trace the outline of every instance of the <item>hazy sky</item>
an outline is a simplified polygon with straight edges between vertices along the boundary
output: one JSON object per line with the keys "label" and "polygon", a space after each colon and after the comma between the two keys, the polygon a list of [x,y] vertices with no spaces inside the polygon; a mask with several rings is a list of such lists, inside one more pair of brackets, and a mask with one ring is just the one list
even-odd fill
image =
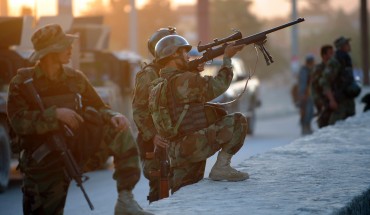
{"label": "hazy sky", "polygon": [[[253,0],[252,10],[255,14],[262,18],[272,18],[275,16],[284,16],[291,11],[291,0]],[[21,6],[26,5],[32,8],[37,7],[37,16],[50,15],[54,15],[56,12],[56,4],[57,0],[8,0],[9,12],[13,15],[19,15]],[[360,0],[331,0],[332,6],[336,8],[338,7],[342,8],[346,11],[351,11],[357,8]],[[74,14],[79,16],[79,11],[86,9],[86,4],[93,0],[75,0],[73,5],[74,9]],[[175,6],[183,4],[193,4],[197,2],[196,0],[172,0]],[[136,0],[137,7],[140,7],[149,0]],[[297,0],[299,7],[303,7],[308,0]],[[108,4],[109,0],[102,0]],[[228,0],[231,2],[233,0]]]}

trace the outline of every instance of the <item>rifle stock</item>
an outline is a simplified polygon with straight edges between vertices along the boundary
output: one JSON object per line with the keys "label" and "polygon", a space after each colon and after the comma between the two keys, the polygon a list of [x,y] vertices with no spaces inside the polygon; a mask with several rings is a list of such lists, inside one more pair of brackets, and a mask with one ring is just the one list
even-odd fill
{"label": "rifle stock", "polygon": [[[264,55],[267,65],[268,65],[273,62],[272,58],[265,48],[264,44],[267,38],[267,34],[280,30],[284,28],[292,26],[304,21],[304,18],[298,18],[298,19],[276,27],[244,38],[235,41],[235,45],[240,45],[245,44],[243,45],[257,44]],[[215,48],[210,48],[205,51],[200,58],[189,61],[188,66],[189,70],[192,71],[196,70],[199,64],[204,63],[224,54],[225,49],[227,45],[227,43],[225,43],[220,46]]]}
{"label": "rifle stock", "polygon": [[[84,181],[82,178],[84,177],[77,163],[70,150],[68,149],[63,136],[60,132],[53,132],[51,136],[51,141],[52,147],[60,151],[61,151],[61,156],[63,163],[65,167],[65,172],[69,178],[75,180],[76,184],[81,190],[91,210],[94,210],[94,207],[87,194],[82,184],[87,178],[86,176]],[[42,101],[33,84],[33,79],[31,78],[24,81],[24,83],[28,90],[31,94],[32,98],[37,104],[42,113],[45,111]],[[67,133],[73,135],[72,131],[64,124],[64,128]]]}
{"label": "rifle stock", "polygon": [[152,177],[158,178],[157,179],[157,184],[159,192],[158,191],[158,196],[148,196],[148,200],[151,202],[157,200],[158,200],[169,197],[169,189],[170,191],[169,182],[169,164],[166,150],[164,149],[158,148],[156,147],[154,151],[155,152],[147,152],[146,155],[146,159],[154,159],[158,160],[160,165],[160,169],[158,170],[150,171],[151,178]]}
{"label": "rifle stock", "polygon": [[169,165],[168,158],[166,150],[167,149],[157,148],[156,147],[155,156],[159,161],[160,163],[160,180],[159,199],[161,199],[169,197],[169,189],[170,191],[169,184]]}

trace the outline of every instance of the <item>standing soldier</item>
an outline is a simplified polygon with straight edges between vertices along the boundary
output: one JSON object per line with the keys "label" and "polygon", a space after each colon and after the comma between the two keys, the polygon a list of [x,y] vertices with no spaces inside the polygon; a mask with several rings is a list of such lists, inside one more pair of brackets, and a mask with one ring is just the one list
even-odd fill
{"label": "standing soldier", "polygon": [[324,93],[329,102],[329,106],[332,111],[329,120],[329,124],[332,125],[339,120],[343,120],[355,114],[355,105],[354,98],[358,96],[361,91],[361,89],[357,84],[354,79],[353,73],[352,60],[349,54],[351,47],[349,43],[350,39],[342,36],[335,40],[334,44],[336,48],[334,56],[330,59],[324,72],[324,74],[320,82],[323,88]]}
{"label": "standing soldier", "polygon": [[322,62],[317,65],[316,66],[314,71],[311,76],[311,93],[317,112],[318,117],[317,124],[318,122],[318,127],[321,128],[328,125],[329,123],[330,112],[331,112],[328,102],[325,95],[323,94],[323,90],[320,84],[320,80],[323,76],[323,72],[330,58],[333,56],[334,52],[333,47],[330,45],[323,45],[321,48],[321,53]]}
{"label": "standing soldier", "polygon": [[[158,185],[159,183],[158,178],[149,173],[159,171],[160,167],[159,161],[156,159],[150,159],[146,156],[148,152],[150,153],[154,151],[154,146],[161,147],[165,147],[168,145],[167,141],[163,139],[158,135],[153,123],[148,107],[149,91],[151,84],[151,82],[159,77],[159,72],[160,66],[153,61],[147,65],[136,75],[134,97],[132,105],[133,109],[133,115],[135,123],[139,131],[137,141],[140,151],[144,176],[149,180],[149,194],[147,198],[150,203],[159,200],[159,190]],[[148,49],[154,58],[155,46],[160,39],[169,35],[176,35],[176,29],[171,27],[167,28],[161,28],[150,37],[148,41]]]}
{"label": "standing soldier", "polygon": [[220,150],[217,160],[210,173],[210,179],[215,180],[240,181],[249,178],[247,173],[240,172],[230,166],[231,158],[243,145],[247,130],[246,118],[240,112],[228,115],[207,103],[221,94],[229,87],[233,76],[231,58],[244,47],[228,45],[224,55],[223,66],[215,77],[207,76],[203,77],[198,73],[189,71],[187,66],[189,59],[188,53],[191,47],[184,37],[176,35],[171,35],[163,38],[158,42],[155,48],[155,57],[157,62],[164,66],[160,71],[161,78],[156,80],[150,94],[149,101],[149,106],[156,129],[160,135],[170,140],[169,149],[170,162],[173,173],[172,194],[184,186],[195,183],[202,179],[203,175],[199,173],[199,165],[215,153]]}
{"label": "standing soldier", "polygon": [[[113,177],[117,182],[118,199],[115,208],[115,214],[152,214],[142,210],[133,197],[132,191],[140,177],[139,157],[137,148],[130,129],[129,122],[122,114],[113,111],[105,105],[83,73],[64,65],[70,61],[72,47],[72,43],[75,37],[64,33],[59,25],[54,24],[44,26],[36,31],[31,38],[35,50],[29,60],[36,63],[34,67],[20,69],[10,83],[7,109],[11,126],[21,139],[19,147],[22,151],[20,155],[20,169],[24,174],[22,191],[23,195],[23,214],[63,214],[68,189],[71,179],[67,177],[65,163],[62,159],[63,155],[57,147],[49,141],[52,135],[57,132],[62,134],[67,146],[84,172],[93,170],[104,164],[109,156],[114,156],[115,171]],[[32,80],[33,86],[39,95],[46,110],[42,111],[32,98],[31,93],[26,86],[26,80]],[[74,135],[65,135],[63,130],[67,126]]]}
{"label": "standing soldier", "polygon": [[299,104],[300,111],[300,115],[301,133],[303,135],[312,134],[311,123],[313,116],[313,103],[310,91],[310,77],[313,71],[315,65],[314,56],[312,55],[308,55],[307,57],[306,55],[305,63],[301,68],[299,72],[298,81]]}

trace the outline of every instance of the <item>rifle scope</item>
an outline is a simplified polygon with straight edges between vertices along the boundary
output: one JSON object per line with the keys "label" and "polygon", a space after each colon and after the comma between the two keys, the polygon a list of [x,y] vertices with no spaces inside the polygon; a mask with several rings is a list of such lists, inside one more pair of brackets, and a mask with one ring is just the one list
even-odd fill
{"label": "rifle scope", "polygon": [[201,42],[200,41],[197,47],[197,49],[200,53],[201,52],[208,49],[218,45],[226,43],[232,41],[237,40],[242,38],[242,33],[240,31],[236,31],[235,33],[225,38],[220,39],[220,40],[216,38],[213,43],[211,43],[204,45],[200,45]]}

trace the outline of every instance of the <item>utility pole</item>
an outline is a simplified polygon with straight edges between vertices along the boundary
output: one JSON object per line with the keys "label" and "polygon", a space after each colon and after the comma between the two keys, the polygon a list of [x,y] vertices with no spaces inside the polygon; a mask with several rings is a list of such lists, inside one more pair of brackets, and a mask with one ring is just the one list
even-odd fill
{"label": "utility pole", "polygon": [[360,11],[360,16],[361,22],[360,20],[361,26],[361,31],[362,55],[362,59],[363,79],[363,84],[368,86],[369,84],[369,52],[368,47],[369,49],[368,36],[368,19],[367,4],[367,0],[361,0]]}
{"label": "utility pole", "polygon": [[8,4],[7,0],[1,0],[0,3],[0,16],[7,16],[8,14]]}
{"label": "utility pole", "polygon": [[210,35],[209,28],[209,1],[207,0],[198,0],[197,3],[197,11],[198,27],[197,25],[198,31],[198,40],[204,42],[210,41],[209,40],[209,33]]}
{"label": "utility pole", "polygon": [[72,8],[72,0],[58,0],[58,15],[68,15],[72,16],[73,15]]}
{"label": "utility pole", "polygon": [[[291,29],[291,43],[292,41],[291,48],[291,71],[294,75],[295,74],[298,72],[299,68],[299,59],[298,54],[299,56],[298,41],[298,25],[294,25]],[[292,12],[291,16],[292,20],[296,20],[298,18],[297,11],[297,0],[292,0]]]}
{"label": "utility pole", "polygon": [[130,0],[131,9],[130,14],[129,30],[130,34],[129,33],[130,39],[129,37],[130,50],[135,53],[138,53],[137,46],[137,12],[135,2],[135,0]]}

